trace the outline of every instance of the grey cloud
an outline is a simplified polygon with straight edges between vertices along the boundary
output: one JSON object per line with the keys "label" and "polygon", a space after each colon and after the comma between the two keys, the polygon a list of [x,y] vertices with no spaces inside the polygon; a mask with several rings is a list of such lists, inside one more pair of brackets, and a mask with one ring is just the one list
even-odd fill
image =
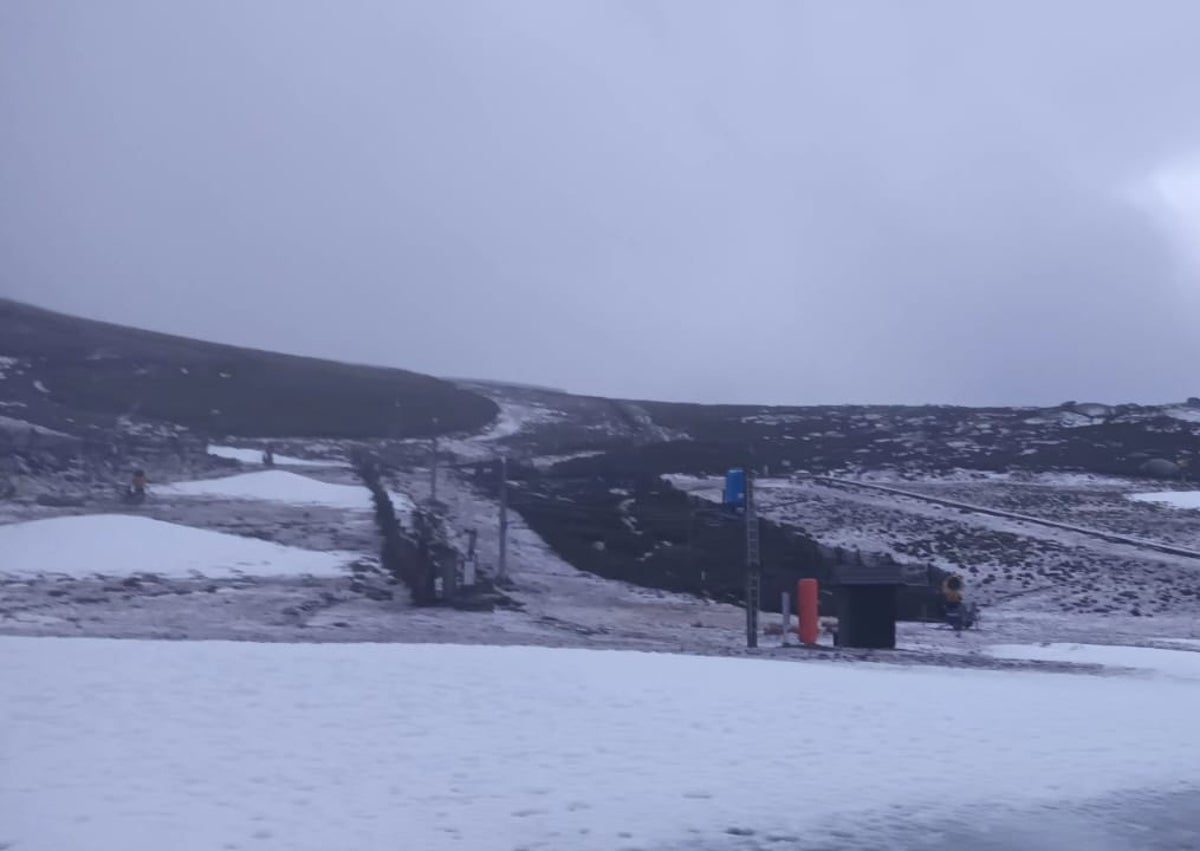
{"label": "grey cloud", "polygon": [[1149,400],[1194,394],[1195,308],[1168,235],[1126,191],[1165,164],[1194,155],[1200,139],[1200,63],[1191,43],[1200,12],[1191,2],[917,3],[514,2],[508,3],[55,3],[15,0],[0,9],[0,290],[49,306],[203,337],[450,374],[512,379],[615,395],[714,401],[1043,403],[1070,397]]}

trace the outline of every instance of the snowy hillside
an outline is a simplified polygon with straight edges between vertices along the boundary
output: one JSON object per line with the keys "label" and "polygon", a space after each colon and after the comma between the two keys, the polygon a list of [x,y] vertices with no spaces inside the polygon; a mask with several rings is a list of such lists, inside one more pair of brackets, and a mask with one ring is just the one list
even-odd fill
{"label": "snowy hillside", "polygon": [[[244,848],[607,849],[746,851],[770,848],[838,849],[1089,848],[1200,847],[1193,701],[1200,676],[1200,536],[1192,484],[1200,427],[1195,403],[1147,407],[1073,403],[1054,410],[899,407],[732,408],[601,399],[493,382],[442,382],[224,349],[104,326],[80,349],[59,316],[13,354],[0,349],[0,671],[7,769],[0,778],[1,848],[115,850]],[[901,591],[897,649],[873,652],[834,646],[830,620],[815,646],[799,647],[779,597],[802,577],[819,578],[828,615],[833,571],[887,560],[919,579]],[[744,464],[756,473],[763,578],[758,648],[745,648],[745,523],[718,510],[724,471]],[[960,571],[984,615],[980,628],[958,635],[941,622],[936,604],[946,571]],[[264,380],[305,391],[259,398]],[[324,396],[325,380],[366,396]],[[129,497],[135,469],[146,474],[146,493]]]}
{"label": "snowy hillside", "polygon": [[139,437],[209,431],[252,437],[294,435],[362,438],[376,435],[417,436],[436,433],[441,429],[478,428],[495,416],[495,407],[483,397],[438,379],[402,370],[343,364],[197,341],[58,314],[0,298],[0,399],[8,403],[0,412],[66,431],[89,441],[101,441],[113,430]]}
{"label": "snowy hillside", "polygon": [[[974,480],[958,478],[892,482],[880,489],[880,480],[834,479],[820,477],[762,480],[760,488],[761,513],[772,520],[806,529],[825,545],[870,553],[879,553],[964,573],[978,599],[988,604],[1060,611],[1135,613],[1147,616],[1167,613],[1200,612],[1200,535],[1187,511],[1166,512],[1152,508],[1145,494],[1130,493],[1140,485],[1131,481],[1049,475],[1030,479],[995,475]],[[719,501],[723,482],[717,478],[669,476],[677,487],[711,502]],[[1180,548],[1180,554],[1153,548],[1149,542]],[[1155,496],[1155,500],[1188,495],[1172,492]]]}
{"label": "snowy hillside", "polygon": [[[380,556],[372,498],[351,463],[365,454],[382,464],[392,505],[405,519],[431,495],[435,453],[440,487],[431,510],[456,556],[487,580],[497,571],[501,456],[508,460],[505,494],[510,510],[510,599],[519,602],[537,576],[597,576],[644,596],[658,590],[722,604],[741,604],[744,534],[712,513],[723,470],[754,461],[763,495],[764,606],[771,609],[800,576],[826,577],[838,558],[888,557],[929,573],[932,590],[943,570],[963,570],[976,600],[992,608],[1136,617],[1183,617],[1200,613],[1200,542],[1186,509],[1186,475],[1200,442],[1200,408],[1189,402],[1153,407],[1072,402],[1055,409],[979,409],[936,407],[833,407],[779,408],[683,405],[580,397],[552,389],[460,380],[456,392],[472,394],[493,413],[466,426],[451,413],[439,418],[437,441],[383,428],[355,439],[282,433],[254,439],[223,434],[220,415],[204,425],[153,417],[137,406],[105,426],[84,403],[58,393],[45,366],[82,351],[66,337],[70,318],[11,310],[45,334],[19,338],[42,349],[4,356],[0,401],[29,427],[3,430],[0,523],[126,510],[116,496],[135,467],[148,471],[151,498],[137,512],[163,522],[260,539],[304,550],[353,553],[367,562]],[[85,322],[78,337],[99,334],[87,371],[125,362],[109,349],[170,360],[190,350],[185,342]],[[381,606],[394,589],[354,582],[361,607]],[[912,590],[904,599],[906,617],[928,611],[927,598]],[[170,381],[182,392],[199,367],[177,364]],[[569,629],[603,629],[590,615]],[[274,470],[262,464],[268,447],[276,457]]]}

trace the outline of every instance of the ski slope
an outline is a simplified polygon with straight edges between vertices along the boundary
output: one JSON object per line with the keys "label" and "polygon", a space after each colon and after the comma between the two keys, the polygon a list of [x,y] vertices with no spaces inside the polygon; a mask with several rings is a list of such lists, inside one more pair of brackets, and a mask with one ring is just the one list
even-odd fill
{"label": "ski slope", "polygon": [[[187,481],[156,487],[152,493],[171,496],[268,501],[301,506],[312,505],[355,511],[372,511],[371,493],[364,486],[332,483],[285,470],[264,470],[218,478]],[[411,510],[414,504],[407,495],[392,492],[393,506],[398,510]]]}
{"label": "ski slope", "polygon": [[285,577],[346,575],[345,566],[359,557],[352,553],[312,551],[266,541],[170,523],[139,516],[121,515],[80,515],[0,525],[0,577],[64,576],[76,578],[146,574],[175,578],[257,576]]}
{"label": "ski slope", "polygon": [[[1117,792],[1126,803],[1197,781],[1200,741],[1195,735],[1196,682],[1150,674],[1139,678],[814,663],[805,664],[623,652],[479,646],[334,644],[328,645],[0,638],[0,717],[5,718],[5,768],[0,774],[0,844],[27,851],[154,851],[388,849],[496,851],[800,847],[799,836],[826,848],[879,847],[888,830],[934,818],[978,819],[1010,808],[1064,806]],[[850,842],[848,829],[867,831],[867,845]]]}

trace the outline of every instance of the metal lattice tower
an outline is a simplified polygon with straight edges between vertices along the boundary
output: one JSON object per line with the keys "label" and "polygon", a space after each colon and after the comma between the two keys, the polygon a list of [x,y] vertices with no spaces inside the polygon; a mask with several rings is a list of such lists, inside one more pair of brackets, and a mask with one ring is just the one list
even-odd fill
{"label": "metal lattice tower", "polygon": [[755,649],[758,645],[758,618],[760,605],[761,589],[760,532],[754,497],[753,470],[748,468],[746,472],[745,496],[746,544],[746,630],[747,646]]}

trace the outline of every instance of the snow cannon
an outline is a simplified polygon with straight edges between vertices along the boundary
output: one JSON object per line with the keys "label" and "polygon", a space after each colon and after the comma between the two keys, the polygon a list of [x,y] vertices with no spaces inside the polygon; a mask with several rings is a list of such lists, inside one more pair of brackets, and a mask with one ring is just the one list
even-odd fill
{"label": "snow cannon", "polygon": [[942,586],[942,591],[944,602],[944,610],[946,622],[958,633],[965,629],[970,629],[976,624],[978,617],[977,607],[973,604],[964,603],[965,582],[961,574],[951,574],[944,579]]}
{"label": "snow cannon", "polygon": [[124,501],[129,504],[139,504],[145,501],[147,481],[145,473],[143,469],[136,469],[133,474],[130,483],[125,492],[124,497]]}
{"label": "snow cannon", "polygon": [[943,581],[942,590],[944,598],[947,604],[960,604],[963,599],[964,582],[963,577],[959,574],[951,574]]}

